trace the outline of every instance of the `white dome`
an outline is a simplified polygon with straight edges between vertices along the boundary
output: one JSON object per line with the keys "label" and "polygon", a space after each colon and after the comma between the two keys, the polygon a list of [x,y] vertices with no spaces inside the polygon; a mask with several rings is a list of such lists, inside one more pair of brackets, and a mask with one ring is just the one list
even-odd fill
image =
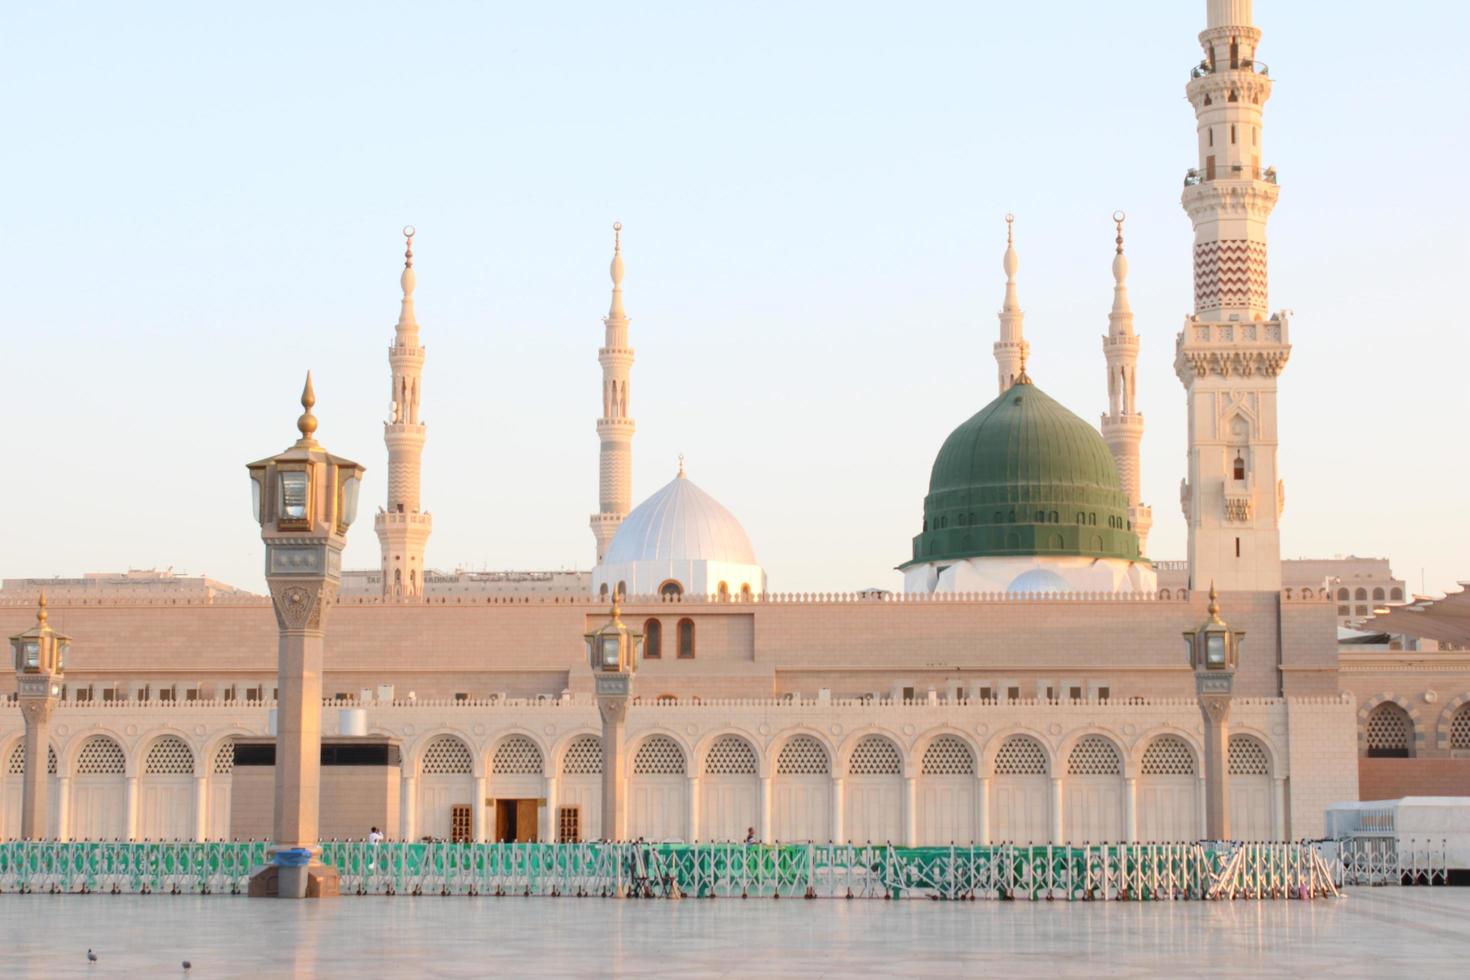
{"label": "white dome", "polygon": [[647,561],[709,561],[748,565],[758,564],[750,540],[735,516],[720,503],[696,486],[682,473],[631,511],[621,523],[604,556],[607,565]]}
{"label": "white dome", "polygon": [[1057,572],[1046,568],[1035,568],[1017,576],[1010,584],[1006,592],[1011,594],[1064,593],[1072,591],[1072,585]]}

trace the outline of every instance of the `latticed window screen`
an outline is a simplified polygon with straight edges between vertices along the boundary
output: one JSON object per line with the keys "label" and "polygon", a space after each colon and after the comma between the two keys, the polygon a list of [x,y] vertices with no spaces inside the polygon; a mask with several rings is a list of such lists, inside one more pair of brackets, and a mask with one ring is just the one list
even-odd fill
{"label": "latticed window screen", "polygon": [[213,773],[219,775],[227,775],[232,774],[234,766],[234,743],[232,739],[226,739],[220,745],[215,752],[212,769]]}
{"label": "latticed window screen", "polygon": [[566,775],[579,775],[602,774],[602,748],[600,740],[593,736],[581,736],[574,740],[567,749],[563,761],[562,772]]}
{"label": "latticed window screen", "polygon": [[121,746],[111,739],[104,736],[94,736],[84,743],[79,753],[76,765],[77,775],[110,774],[122,775],[125,771],[125,758]]}
{"label": "latticed window screen", "polygon": [[575,806],[563,806],[558,809],[558,841],[572,843],[581,842],[580,817],[580,808]]}
{"label": "latticed window screen", "polygon": [[1118,775],[1121,771],[1121,762],[1116,747],[1108,740],[1101,736],[1088,735],[1082,738],[1071,751],[1068,761],[1068,774],[1081,776],[1104,775]]}
{"label": "latticed window screen", "polygon": [[973,754],[965,742],[953,735],[941,735],[932,742],[925,751],[922,761],[922,773],[926,775],[972,775],[975,771],[975,764]]}
{"label": "latticed window screen", "polygon": [[746,740],[737,736],[728,735],[718,738],[710,748],[706,756],[705,773],[711,775],[753,775],[757,773],[757,762],[755,750]]}
{"label": "latticed window screen", "polygon": [[1371,755],[1376,750],[1388,753],[1406,754],[1412,745],[1413,738],[1411,718],[1401,707],[1391,702],[1384,702],[1374,708],[1366,721],[1366,744]]}
{"label": "latticed window screen", "polygon": [[[12,775],[25,775],[25,744],[23,739],[14,748],[8,761],[7,774]],[[51,775],[57,774],[57,760],[54,747],[48,746],[48,757],[47,772]]]}
{"label": "latticed window screen", "polygon": [[902,773],[902,761],[898,747],[890,740],[881,736],[872,735],[862,738],[854,748],[848,769],[851,775],[896,775]]}
{"label": "latticed window screen", "polygon": [[815,738],[808,735],[797,735],[788,741],[780,751],[777,761],[777,773],[784,775],[830,775],[830,761],[826,748]]}
{"label": "latticed window screen", "polygon": [[1228,772],[1232,775],[1269,775],[1270,769],[1269,757],[1265,748],[1259,741],[1249,736],[1237,735],[1230,738],[1228,746]]}
{"label": "latticed window screen", "polygon": [[1142,775],[1197,775],[1197,768],[1194,754],[1187,743],[1181,738],[1171,735],[1164,735],[1151,742],[1145,750],[1141,765]]}
{"label": "latticed window screen", "polygon": [[193,773],[194,763],[192,751],[184,741],[176,736],[168,735],[157,740],[150,746],[145,763],[145,775],[189,775]]}
{"label": "latticed window screen", "polygon": [[633,771],[634,775],[686,775],[686,765],[683,751],[677,743],[665,736],[655,736],[645,741],[639,748],[634,758]]}
{"label": "latticed window screen", "polygon": [[1455,750],[1465,750],[1470,749],[1470,704],[1465,704],[1458,709],[1452,719],[1450,729],[1450,749]]}
{"label": "latticed window screen", "polygon": [[468,746],[457,738],[450,736],[441,736],[434,739],[426,748],[420,769],[424,775],[445,774],[469,774],[472,770],[472,758]]}
{"label": "latticed window screen", "polygon": [[543,769],[543,762],[541,750],[531,739],[523,735],[513,735],[501,743],[497,748],[492,761],[492,772],[499,774],[541,775]]}
{"label": "latticed window screen", "polygon": [[1048,773],[1048,764],[1044,749],[1033,739],[1022,736],[1006,739],[997,752],[994,769],[997,775],[1043,775]]}

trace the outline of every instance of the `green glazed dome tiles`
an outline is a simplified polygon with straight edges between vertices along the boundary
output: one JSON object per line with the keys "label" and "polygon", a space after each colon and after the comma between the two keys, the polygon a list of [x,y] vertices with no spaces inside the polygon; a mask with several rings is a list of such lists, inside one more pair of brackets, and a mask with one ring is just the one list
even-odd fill
{"label": "green glazed dome tiles", "polygon": [[1140,560],[1137,535],[1133,532],[1113,457],[1098,431],[1030,383],[1016,384],[950,433],[936,457],[925,502],[923,531],[914,539],[913,562],[987,556],[1064,555]]}

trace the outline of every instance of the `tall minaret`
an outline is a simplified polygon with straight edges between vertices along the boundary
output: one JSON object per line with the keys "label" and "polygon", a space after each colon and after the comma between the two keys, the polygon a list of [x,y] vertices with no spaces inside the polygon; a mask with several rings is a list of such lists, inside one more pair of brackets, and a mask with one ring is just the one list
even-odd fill
{"label": "tall minaret", "polygon": [[1004,255],[1003,265],[1006,276],[1006,287],[1004,305],[999,313],[1000,327],[1000,339],[995,343],[993,348],[998,367],[998,380],[999,392],[1003,393],[1015,383],[1021,372],[1029,351],[1029,345],[1023,337],[1024,314],[1019,304],[1015,277],[1018,269],[1018,258],[1013,239],[1013,229],[1014,215],[1008,213],[1005,218],[1007,225],[1007,248]]}
{"label": "tall minaret", "polygon": [[631,508],[631,443],[635,425],[629,414],[629,376],[635,353],[628,345],[628,319],[624,310],[621,284],[624,276],[624,266],[620,246],[621,222],[614,222],[615,247],[610,269],[613,287],[609,312],[604,319],[605,343],[597,355],[603,371],[601,403],[602,411],[596,425],[600,443],[599,472],[599,512],[591,516],[590,523],[596,542],[596,562],[601,565],[606,551],[621,522]]}
{"label": "tall minaret", "polygon": [[1103,341],[1108,377],[1109,411],[1102,416],[1101,430],[1115,460],[1123,490],[1128,500],[1131,527],[1139,538],[1140,553],[1146,555],[1147,537],[1152,524],[1151,509],[1140,502],[1140,445],[1144,427],[1143,417],[1136,409],[1136,368],[1140,342],[1133,328],[1133,316],[1129,302],[1126,283],[1128,267],[1123,245],[1123,222],[1126,216],[1121,210],[1113,214],[1116,228],[1115,249],[1112,271],[1115,280],[1113,304],[1109,316],[1109,330]]}
{"label": "tall minaret", "polygon": [[1190,581],[1194,589],[1216,584],[1221,591],[1277,590],[1281,587],[1279,521],[1284,503],[1284,487],[1278,476],[1277,379],[1291,353],[1286,313],[1268,314],[1266,224],[1278,196],[1275,170],[1262,168],[1262,109],[1271,92],[1271,78],[1255,53],[1262,33],[1251,23],[1251,0],[1207,0],[1207,28],[1199,36],[1205,58],[1194,70],[1185,90],[1197,117],[1199,166],[1186,174],[1182,203],[1195,228],[1193,252],[1195,308],[1177,339],[1175,369],[1188,394],[1188,475],[1181,485],[1181,501],[1187,522]]}
{"label": "tall minaret", "polygon": [[424,592],[424,550],[431,531],[431,515],[420,510],[420,482],[421,458],[426,432],[419,415],[421,376],[426,351],[420,344],[413,297],[417,277],[413,268],[412,240],[416,230],[411,225],[402,230],[406,238],[405,265],[400,279],[403,296],[393,344],[388,348],[392,380],[389,420],[384,424],[384,436],[389,455],[387,508],[376,513],[375,526],[382,552],[383,595],[395,598],[420,597]]}

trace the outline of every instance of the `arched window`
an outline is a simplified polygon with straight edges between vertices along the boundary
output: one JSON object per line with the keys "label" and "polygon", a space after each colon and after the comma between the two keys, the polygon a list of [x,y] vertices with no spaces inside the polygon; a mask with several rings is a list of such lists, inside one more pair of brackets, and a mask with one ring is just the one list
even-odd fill
{"label": "arched window", "polygon": [[661,627],[660,621],[656,619],[650,619],[645,622],[644,627],[643,655],[645,659],[660,659],[662,646]]}
{"label": "arched window", "polygon": [[1407,712],[1395,702],[1386,701],[1376,706],[1367,717],[1365,725],[1365,737],[1367,756],[1371,758],[1407,758],[1411,756],[1414,739],[1413,722]]}
{"label": "arched window", "polygon": [[1248,735],[1237,734],[1230,737],[1227,750],[1227,767],[1229,775],[1270,775],[1270,758],[1265,746],[1258,740]]}
{"label": "arched window", "polygon": [[740,589],[740,593],[742,601],[749,601],[752,597],[753,593],[749,583],[742,583]]}
{"label": "arched window", "polygon": [[1350,592],[1345,588],[1340,588],[1337,592],[1337,598],[1341,601],[1345,601],[1350,599]]}
{"label": "arched window", "polygon": [[1403,598],[1403,589],[1394,586],[1390,593],[1391,600],[1396,601],[1401,601]]}
{"label": "arched window", "polygon": [[1121,760],[1115,745],[1105,737],[1087,734],[1073,748],[1068,758],[1068,775],[1115,775],[1121,773]]}
{"label": "arched window", "polygon": [[994,511],[993,523],[1001,523],[1002,517],[1002,513],[999,511]]}
{"label": "arched window", "polygon": [[1451,720],[1449,746],[1452,751],[1459,751],[1470,750],[1470,702],[1459,707]]}
{"label": "arched window", "polygon": [[721,602],[727,602],[729,599],[729,587],[727,583],[723,581],[718,583],[717,589],[718,597]]}
{"label": "arched window", "polygon": [[608,584],[604,583],[599,588],[599,597],[603,600],[607,600],[609,593]]}
{"label": "arched window", "polygon": [[681,659],[691,659],[695,657],[695,625],[691,619],[686,618],[679,620],[677,626],[677,656]]}
{"label": "arched window", "polygon": [[497,774],[518,775],[540,775],[543,770],[543,758],[539,746],[525,735],[515,734],[502,741],[492,757],[492,772]]}
{"label": "arched window", "polygon": [[901,754],[897,746],[890,740],[881,736],[871,735],[862,738],[854,748],[849,762],[848,771],[850,775],[898,775],[902,773],[902,765]]}
{"label": "arched window", "polygon": [[789,740],[780,751],[777,762],[777,775],[825,775],[830,773],[830,762],[826,749],[817,739],[809,735],[799,734]]}
{"label": "arched window", "polygon": [[626,581],[621,580],[617,583],[616,590],[616,595],[621,600],[626,598],[627,592]]}
{"label": "arched window", "polygon": [[666,599],[682,597],[683,592],[682,586],[677,580],[667,580],[659,586],[659,594]]}
{"label": "arched window", "polygon": [[192,775],[194,771],[194,760],[192,751],[187,744],[177,736],[165,735],[150,746],[145,762],[144,774],[155,775]]}
{"label": "arched window", "polygon": [[1385,596],[1384,590],[1381,587],[1373,589],[1372,594],[1373,600],[1378,601],[1384,600]]}
{"label": "arched window", "polygon": [[1359,601],[1363,601],[1367,600],[1368,596],[1367,590],[1361,587],[1356,589],[1354,598]]}
{"label": "arched window", "polygon": [[924,775],[972,775],[975,771],[975,761],[973,753],[965,742],[956,736],[945,734],[938,737],[928,746],[922,758],[921,771]]}
{"label": "arched window", "polygon": [[1245,465],[1242,456],[1238,455],[1234,460],[1233,469],[1233,479],[1243,481],[1245,478]]}

